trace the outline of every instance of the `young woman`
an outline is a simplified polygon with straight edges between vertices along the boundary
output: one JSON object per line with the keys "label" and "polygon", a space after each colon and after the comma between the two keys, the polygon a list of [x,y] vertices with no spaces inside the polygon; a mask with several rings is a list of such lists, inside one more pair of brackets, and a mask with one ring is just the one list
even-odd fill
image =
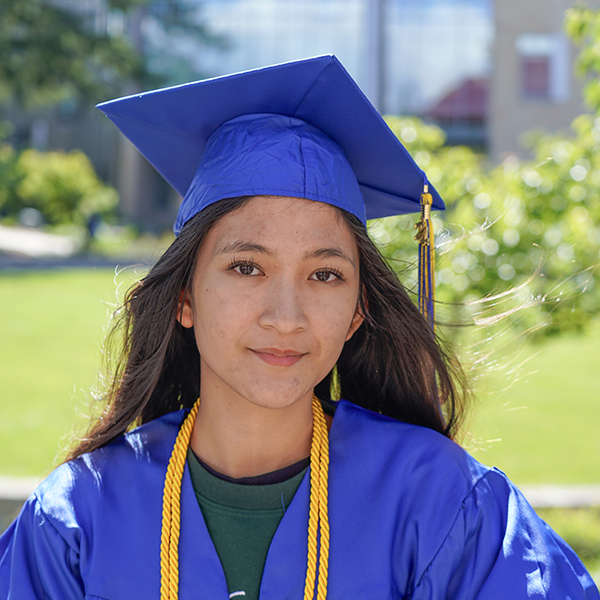
{"label": "young woman", "polygon": [[[123,356],[116,368],[105,411],[71,455],[30,497],[17,520],[0,540],[0,598],[21,599],[291,599],[494,599],[498,598],[599,599],[598,590],[572,550],[545,525],[502,473],[477,463],[454,442],[462,409],[461,374],[454,357],[445,355],[429,327],[365,233],[366,218],[406,212],[419,204],[424,176],[335,58],[322,57],[123,99],[101,106],[184,197],[175,228],[178,237],[146,277],[127,294],[117,330],[123,334]],[[423,199],[442,206],[435,190]]]}

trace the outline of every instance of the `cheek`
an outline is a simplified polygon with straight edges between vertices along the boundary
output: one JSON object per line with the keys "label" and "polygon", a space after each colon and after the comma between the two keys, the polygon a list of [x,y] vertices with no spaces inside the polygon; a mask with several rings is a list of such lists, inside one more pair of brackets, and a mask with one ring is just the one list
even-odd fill
{"label": "cheek", "polygon": [[[197,327],[197,339],[199,346],[203,343],[210,344],[217,342],[225,342],[231,338],[235,338],[251,321],[250,311],[253,304],[250,298],[229,293],[222,286],[218,287],[204,286],[197,295],[196,310],[196,318],[201,327]],[[218,350],[219,346],[214,346],[211,351]]]}
{"label": "cheek", "polygon": [[345,341],[354,316],[356,305],[354,299],[338,299],[336,301],[330,302],[322,302],[315,306],[314,313],[314,322],[317,329],[317,333],[328,347],[331,347],[331,351],[340,351]]}

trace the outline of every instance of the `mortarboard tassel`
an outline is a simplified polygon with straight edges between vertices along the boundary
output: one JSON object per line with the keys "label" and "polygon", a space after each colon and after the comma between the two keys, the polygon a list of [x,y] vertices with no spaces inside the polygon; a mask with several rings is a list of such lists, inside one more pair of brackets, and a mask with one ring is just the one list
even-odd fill
{"label": "mortarboard tassel", "polygon": [[430,217],[432,201],[432,196],[429,192],[429,186],[426,182],[421,197],[421,220],[414,225],[417,231],[415,238],[419,244],[418,277],[418,298],[419,310],[429,323],[435,333],[435,309],[434,305],[435,283],[435,246],[433,225]]}

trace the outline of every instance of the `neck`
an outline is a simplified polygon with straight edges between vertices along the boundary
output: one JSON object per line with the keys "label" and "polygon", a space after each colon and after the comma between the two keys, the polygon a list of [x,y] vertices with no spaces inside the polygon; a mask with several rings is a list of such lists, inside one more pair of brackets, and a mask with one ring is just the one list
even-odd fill
{"label": "neck", "polygon": [[309,456],[312,436],[312,393],[285,408],[268,408],[255,405],[242,398],[228,397],[213,392],[201,395],[200,408],[192,431],[191,448],[201,460],[218,472],[234,478],[257,476],[289,466]]}

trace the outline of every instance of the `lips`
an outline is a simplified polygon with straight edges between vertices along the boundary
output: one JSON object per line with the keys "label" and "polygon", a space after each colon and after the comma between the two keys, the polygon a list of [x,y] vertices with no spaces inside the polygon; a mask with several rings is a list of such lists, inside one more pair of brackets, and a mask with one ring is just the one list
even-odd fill
{"label": "lips", "polygon": [[255,355],[268,364],[275,366],[289,367],[298,363],[305,353],[299,352],[295,350],[284,350],[272,348],[261,348],[259,349],[252,349],[252,351]]}

